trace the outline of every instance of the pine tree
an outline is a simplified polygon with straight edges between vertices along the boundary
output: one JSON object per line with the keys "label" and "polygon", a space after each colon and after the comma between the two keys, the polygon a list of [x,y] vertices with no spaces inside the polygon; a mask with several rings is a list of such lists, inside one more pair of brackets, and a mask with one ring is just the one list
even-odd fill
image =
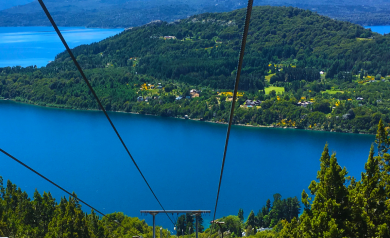
{"label": "pine tree", "polygon": [[315,234],[320,237],[342,237],[348,234],[347,227],[349,220],[350,211],[348,209],[348,191],[345,185],[347,170],[341,168],[337,161],[336,155],[334,154],[329,158],[328,145],[326,145],[321,157],[321,169],[317,174],[318,182],[314,181],[310,184],[309,188],[311,192],[315,196],[310,213],[304,212],[304,216],[305,222],[302,223],[304,227],[302,227],[304,232]]}
{"label": "pine tree", "polygon": [[186,229],[185,233],[188,234],[192,234],[194,231],[194,219],[192,215],[193,214],[187,213],[186,216]]}
{"label": "pine tree", "polygon": [[269,198],[266,203],[266,213],[268,213],[264,215],[268,215],[269,211],[270,213],[271,206],[271,202]]}
{"label": "pine tree", "polygon": [[263,214],[261,210],[260,209],[256,217],[256,226],[261,228],[262,227],[264,226],[264,219]]}
{"label": "pine tree", "polygon": [[91,238],[101,238],[105,237],[105,230],[102,222],[93,210],[91,210],[91,212],[86,218],[88,225],[89,231],[91,235]]}
{"label": "pine tree", "polygon": [[240,208],[238,214],[239,219],[240,217],[241,222],[243,222],[244,218],[244,213],[243,209]]}
{"label": "pine tree", "polygon": [[74,197],[70,196],[68,201],[64,198],[62,199],[60,204],[57,207],[53,218],[49,225],[48,233],[46,235],[47,238],[55,238],[59,237],[68,238],[89,238],[90,236],[88,226],[85,215],[81,209],[81,207],[77,200]]}
{"label": "pine tree", "polygon": [[381,156],[388,151],[389,147],[390,141],[388,137],[388,133],[385,129],[382,119],[380,119],[378,126],[375,143],[377,144],[378,151],[378,155]]}
{"label": "pine tree", "polygon": [[254,228],[256,227],[255,220],[255,216],[253,210],[252,210],[249,215],[245,224],[245,226],[246,228],[250,226],[250,227]]}
{"label": "pine tree", "polygon": [[203,218],[200,214],[198,217],[197,215],[198,223],[198,232],[200,233],[204,232],[203,219]]}
{"label": "pine tree", "polygon": [[184,233],[186,230],[186,216],[184,215],[182,215],[178,217],[176,224],[176,232],[177,236],[185,235],[184,234]]}
{"label": "pine tree", "polygon": [[[381,206],[379,209],[381,210],[377,212],[380,213],[380,220],[377,222],[382,224],[375,224],[378,226],[376,235],[379,237],[386,237],[387,234],[390,238],[390,228],[389,224],[390,216],[390,160],[390,154],[388,153],[390,146],[390,140],[389,135],[384,126],[382,120],[380,120],[378,126],[376,138],[376,143],[378,147],[378,157],[379,171],[380,175],[379,177],[380,183],[379,187],[384,190],[384,195],[378,202]],[[386,224],[382,223],[386,221]]]}

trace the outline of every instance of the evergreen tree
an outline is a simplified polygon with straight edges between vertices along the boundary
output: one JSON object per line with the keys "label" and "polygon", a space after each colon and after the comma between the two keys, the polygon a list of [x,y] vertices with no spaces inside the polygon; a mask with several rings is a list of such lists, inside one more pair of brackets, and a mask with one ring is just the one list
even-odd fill
{"label": "evergreen tree", "polygon": [[91,238],[101,238],[106,237],[105,234],[105,230],[102,222],[93,210],[91,210],[91,212],[86,218],[88,225],[89,231],[91,235]]}
{"label": "evergreen tree", "polygon": [[271,208],[271,202],[269,198],[266,203],[266,214],[265,214],[266,216],[269,212]]}
{"label": "evergreen tree", "polygon": [[273,195],[274,201],[274,203],[278,201],[280,201],[280,200],[282,196],[278,193],[277,193]]}
{"label": "evergreen tree", "polygon": [[204,231],[203,220],[203,218],[200,214],[198,217],[197,215],[198,223],[198,232],[201,233]]}
{"label": "evergreen tree", "polygon": [[186,232],[184,233],[188,234],[192,234],[194,231],[194,216],[193,218],[192,214],[188,213],[186,215]]}
{"label": "evergreen tree", "polygon": [[74,197],[70,196],[68,202],[64,197],[58,207],[56,208],[54,216],[52,220],[49,224],[49,228],[46,237],[49,238],[58,238],[56,237],[71,238],[78,237],[89,238],[90,234],[88,228],[88,226],[85,215],[81,209],[81,207],[78,202]]}
{"label": "evergreen tree", "polygon": [[241,221],[242,223],[244,219],[244,212],[242,208],[240,208],[238,214],[238,216]]}
{"label": "evergreen tree", "polygon": [[354,235],[363,234],[367,234],[368,237],[377,237],[378,233],[378,229],[382,224],[386,223],[385,217],[386,209],[385,203],[386,199],[384,188],[384,184],[380,177],[379,162],[379,157],[374,156],[374,148],[372,145],[370,151],[365,168],[366,172],[362,174],[361,182],[356,183],[353,181],[349,189],[350,191],[350,201],[353,223],[355,224],[351,227]]}
{"label": "evergreen tree", "polygon": [[246,228],[250,227],[252,228],[256,228],[255,216],[253,210],[252,210],[249,215],[245,224],[245,225]]}
{"label": "evergreen tree", "polygon": [[260,228],[264,226],[264,217],[262,211],[263,210],[259,210],[258,214],[256,216],[256,227],[260,227]]}
{"label": "evergreen tree", "polygon": [[304,217],[306,220],[303,224],[304,228],[302,229],[310,233],[325,237],[342,237],[348,235],[347,226],[349,219],[350,212],[348,209],[348,191],[345,184],[347,172],[345,168],[341,168],[337,161],[336,155],[334,154],[329,158],[328,145],[326,145],[323,152],[320,160],[321,164],[321,168],[317,175],[318,182],[314,181],[310,184],[309,188],[311,192],[315,197],[311,209],[311,214],[306,213]]}
{"label": "evergreen tree", "polygon": [[382,155],[388,151],[389,147],[390,141],[388,137],[388,133],[385,129],[382,119],[380,119],[378,126],[375,143],[377,144],[378,151],[378,155],[382,156]]}
{"label": "evergreen tree", "polygon": [[176,224],[176,235],[179,236],[183,236],[186,231],[186,216],[184,215],[182,215],[178,217]]}
{"label": "evergreen tree", "polygon": [[[374,211],[381,215],[372,222],[378,227],[377,230],[376,235],[380,237],[390,236],[390,228],[389,226],[390,214],[390,154],[388,153],[390,146],[390,141],[388,133],[385,128],[382,120],[380,120],[378,126],[376,138],[376,143],[378,147],[378,161],[372,162],[372,164],[378,163],[380,173],[379,178],[374,174],[378,169],[372,165],[368,167],[370,171],[370,176],[374,182],[377,178],[379,181],[379,191],[375,190],[372,191],[378,191],[372,196],[377,196],[373,203],[377,202],[377,210]],[[372,190],[373,185],[367,187]],[[371,204],[374,206],[376,204]]]}

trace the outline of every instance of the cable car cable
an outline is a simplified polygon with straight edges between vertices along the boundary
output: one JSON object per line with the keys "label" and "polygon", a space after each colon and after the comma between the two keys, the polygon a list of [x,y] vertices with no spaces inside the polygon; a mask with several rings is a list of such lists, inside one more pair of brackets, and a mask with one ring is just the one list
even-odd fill
{"label": "cable car cable", "polygon": [[123,227],[118,221],[114,220],[98,210],[82,200],[65,189],[59,185],[55,183],[51,180],[41,174],[35,170],[16,158],[2,149],[0,147],[0,151],[15,161],[31,171],[50,183],[69,195],[95,211],[101,215],[105,217]]}
{"label": "cable car cable", "polygon": [[[116,134],[131,159],[139,172],[152,193],[155,198],[159,204],[161,208],[165,211],[165,210],[161,203],[154,192],[141,171],[134,159],[123,140],[110,118],[103,106],[101,102],[95,92],[84,73],[81,67],[77,61],[61,33],[53,19],[42,0],[38,0],[41,6],[45,13],[55,30],[69,54],[75,65],[82,76],[88,87],[98,103],[100,108],[101,108]],[[172,220],[167,213],[166,214],[170,221],[174,224]]]}
{"label": "cable car cable", "polygon": [[[220,190],[223,174],[225,162],[227,151],[229,139],[230,135],[231,127],[233,120],[235,105],[237,96],[237,92],[239,84],[240,77],[242,66],[248,32],[250,21],[252,8],[253,4],[253,0],[248,0],[244,29],[239,57],[237,72],[236,77],[234,90],[233,97],[230,114],[228,127],[227,131],[224,151],[222,163],[220,176],[217,195],[216,200],[214,213],[212,221],[216,220],[215,219],[217,208],[219,197]],[[213,226],[211,226],[211,230],[210,234],[211,236]]]}

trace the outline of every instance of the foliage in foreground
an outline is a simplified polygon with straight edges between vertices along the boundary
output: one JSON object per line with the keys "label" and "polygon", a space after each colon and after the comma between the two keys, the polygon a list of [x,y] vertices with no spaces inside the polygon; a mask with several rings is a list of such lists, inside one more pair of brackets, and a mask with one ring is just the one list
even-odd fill
{"label": "foliage in foreground", "polygon": [[[299,217],[295,217],[290,220],[287,219],[278,221],[272,230],[262,231],[256,233],[256,229],[246,229],[246,236],[260,238],[296,238],[300,237],[315,238],[370,237],[380,237],[385,238],[390,237],[390,155],[388,152],[390,148],[390,140],[388,132],[384,128],[382,121],[380,121],[378,127],[376,138],[377,152],[375,156],[374,146],[371,147],[367,161],[365,165],[365,170],[361,175],[360,181],[353,177],[347,176],[347,170],[339,165],[335,153],[331,155],[326,144],[320,160],[320,169],[317,173],[317,180],[311,182],[309,187],[310,195],[303,189],[302,196],[302,202],[304,206],[304,211]],[[249,227],[250,215],[246,223],[246,228],[261,228],[258,224],[254,223]],[[235,237],[235,234],[225,232],[223,237]],[[243,217],[241,209],[238,217]]]}
{"label": "foliage in foreground", "polygon": [[[3,180],[0,176],[0,236],[16,238],[18,237],[51,238],[55,238],[59,237],[66,238],[98,238],[121,237],[131,237],[134,235],[141,235],[146,238],[152,238],[152,228],[147,225],[144,220],[129,217],[120,212],[109,214],[105,217],[101,218],[93,211],[89,214],[83,212],[77,199],[70,196],[69,199],[61,198],[59,205],[55,200],[50,193],[45,192],[41,195],[38,191],[35,191],[32,201],[28,196],[26,192],[24,192],[14,184],[8,181],[6,187],[3,187]],[[164,230],[164,238],[170,235]],[[121,225],[114,222],[116,219]]]}
{"label": "foliage in foreground", "polygon": [[365,170],[361,176],[361,180],[357,182],[356,178],[347,176],[347,170],[339,165],[335,153],[330,156],[328,146],[326,145],[320,159],[320,169],[317,174],[317,180],[312,182],[309,187],[311,196],[308,195],[305,190],[302,193],[302,202],[304,206],[303,214],[297,219],[293,218],[291,222],[283,221],[274,227],[274,231],[270,232],[261,232],[255,237],[274,237],[293,238],[300,237],[371,237],[390,237],[390,155],[388,152],[390,148],[390,140],[388,132],[384,128],[382,121],[380,120],[376,137],[376,141],[378,152],[375,157],[374,147],[372,146],[369,153],[368,160],[365,165]]}

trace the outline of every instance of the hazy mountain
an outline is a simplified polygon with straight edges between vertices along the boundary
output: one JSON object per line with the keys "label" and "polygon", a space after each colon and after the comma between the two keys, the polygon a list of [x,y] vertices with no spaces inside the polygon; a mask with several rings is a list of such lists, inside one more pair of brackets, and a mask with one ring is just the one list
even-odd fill
{"label": "hazy mountain", "polygon": [[0,5],[0,10],[2,10],[10,8],[21,5],[25,5],[26,4],[35,1],[33,0],[11,0],[13,1],[7,0],[2,0],[2,3]]}
{"label": "hazy mountain", "polygon": [[[53,0],[46,0],[45,2],[53,17],[60,26],[114,27],[125,27],[138,26],[155,20],[172,21],[185,18],[195,14],[207,12],[224,12],[245,7],[248,1],[244,0],[173,0],[160,1],[156,0],[67,0],[63,1]],[[311,1],[307,0],[300,1],[294,0],[257,0],[254,5],[292,6],[315,11],[323,15],[364,25],[390,24],[390,16],[389,0],[368,1],[358,0],[354,1],[350,0]],[[25,0],[16,0],[12,4],[31,2],[26,5],[9,8],[0,12],[0,26],[41,26],[50,25],[37,1]]]}

